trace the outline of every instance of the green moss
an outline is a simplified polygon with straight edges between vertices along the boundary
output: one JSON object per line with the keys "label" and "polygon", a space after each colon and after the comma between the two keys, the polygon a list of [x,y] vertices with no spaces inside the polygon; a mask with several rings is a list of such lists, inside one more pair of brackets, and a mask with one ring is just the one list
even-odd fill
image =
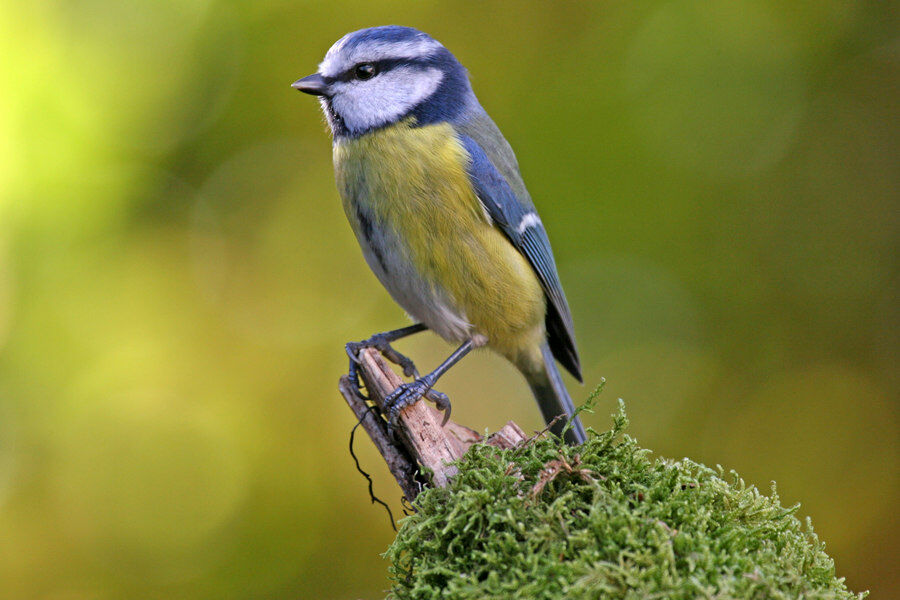
{"label": "green moss", "polygon": [[758,598],[856,598],[835,575],[833,564],[807,522],[804,526],[794,515],[796,508],[782,508],[774,488],[768,498],[732,472],[727,474],[687,460],[674,461],[649,457],[624,431],[628,423],[621,405],[610,432],[595,434],[582,447],[571,448],[548,436],[519,449],[503,451],[484,445],[473,447],[460,462],[460,472],[448,489],[427,489],[415,501],[418,512],[404,520],[401,530],[388,551],[393,599],[580,598]]}

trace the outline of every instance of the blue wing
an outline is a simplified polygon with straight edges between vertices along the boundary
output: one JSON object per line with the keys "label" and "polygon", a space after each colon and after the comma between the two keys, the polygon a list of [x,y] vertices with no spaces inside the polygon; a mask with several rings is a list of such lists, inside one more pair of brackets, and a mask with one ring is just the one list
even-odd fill
{"label": "blue wing", "polygon": [[[470,157],[468,172],[474,188],[495,225],[528,260],[537,275],[547,299],[546,326],[549,346],[555,358],[575,377],[581,382],[580,364],[574,338],[572,317],[561,285],[547,234],[524,187],[511,149],[493,123],[485,114],[477,129],[460,128],[460,138]],[[507,176],[503,175],[488,155],[489,151]],[[489,150],[484,149],[469,133],[475,134]],[[513,186],[518,187],[518,194],[514,191]]]}

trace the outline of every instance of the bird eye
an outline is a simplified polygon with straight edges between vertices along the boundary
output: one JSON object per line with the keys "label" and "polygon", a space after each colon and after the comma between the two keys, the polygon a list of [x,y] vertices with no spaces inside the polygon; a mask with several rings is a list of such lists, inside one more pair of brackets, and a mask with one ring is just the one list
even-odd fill
{"label": "bird eye", "polygon": [[361,64],[356,66],[354,71],[357,79],[362,80],[366,80],[370,79],[376,75],[376,69],[374,65],[366,63],[367,64]]}

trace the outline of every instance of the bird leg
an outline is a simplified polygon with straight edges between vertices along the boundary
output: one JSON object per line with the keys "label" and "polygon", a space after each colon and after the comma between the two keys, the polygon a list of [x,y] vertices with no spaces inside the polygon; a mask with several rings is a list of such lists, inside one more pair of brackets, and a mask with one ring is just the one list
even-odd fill
{"label": "bird leg", "polygon": [[438,409],[444,412],[442,426],[446,424],[450,416],[451,407],[449,398],[444,394],[431,389],[441,376],[474,348],[474,342],[469,340],[464,343],[433,371],[409,383],[404,383],[392,392],[384,401],[384,408],[388,416],[388,433],[392,435],[392,429],[402,409],[412,404],[424,396],[432,400]]}
{"label": "bird leg", "polygon": [[420,323],[395,330],[376,334],[365,340],[358,342],[350,342],[345,345],[346,352],[350,358],[348,376],[358,391],[361,387],[357,366],[359,362],[358,354],[361,349],[371,347],[376,349],[388,360],[400,366],[407,377],[418,377],[418,372],[412,360],[394,349],[389,343],[425,330],[429,327]]}

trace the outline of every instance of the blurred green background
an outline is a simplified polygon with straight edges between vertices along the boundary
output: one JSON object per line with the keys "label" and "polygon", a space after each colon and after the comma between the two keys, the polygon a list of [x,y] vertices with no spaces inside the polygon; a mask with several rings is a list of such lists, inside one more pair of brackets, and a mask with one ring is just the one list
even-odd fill
{"label": "blurred green background", "polygon": [[[373,506],[346,450],[353,418],[335,389],[346,364],[342,343],[408,323],[368,271],[342,213],[333,183],[328,136],[316,102],[289,89],[290,82],[313,71],[330,44],[349,30],[388,22],[417,26],[444,42],[470,70],[476,92],[517,152],[526,180],[547,224],[574,314],[587,385],[570,387],[579,400],[604,376],[609,383],[588,425],[606,429],[617,397],[625,398],[635,437],[661,455],[724,465],[767,491],[773,478],[786,505],[800,501],[852,589],[899,597],[900,467],[898,396],[898,126],[900,22],[892,4],[845,0],[616,2],[344,2],[173,0],[1,0],[0,28],[0,599],[377,598],[387,586],[382,552],[394,537],[381,507]],[[500,359],[485,353],[467,359],[441,382],[461,423],[497,429],[508,417],[536,429],[540,418],[520,376]],[[356,446],[379,494],[399,510],[399,492],[366,439]],[[431,334],[400,344],[424,368],[434,367],[450,348]]]}

